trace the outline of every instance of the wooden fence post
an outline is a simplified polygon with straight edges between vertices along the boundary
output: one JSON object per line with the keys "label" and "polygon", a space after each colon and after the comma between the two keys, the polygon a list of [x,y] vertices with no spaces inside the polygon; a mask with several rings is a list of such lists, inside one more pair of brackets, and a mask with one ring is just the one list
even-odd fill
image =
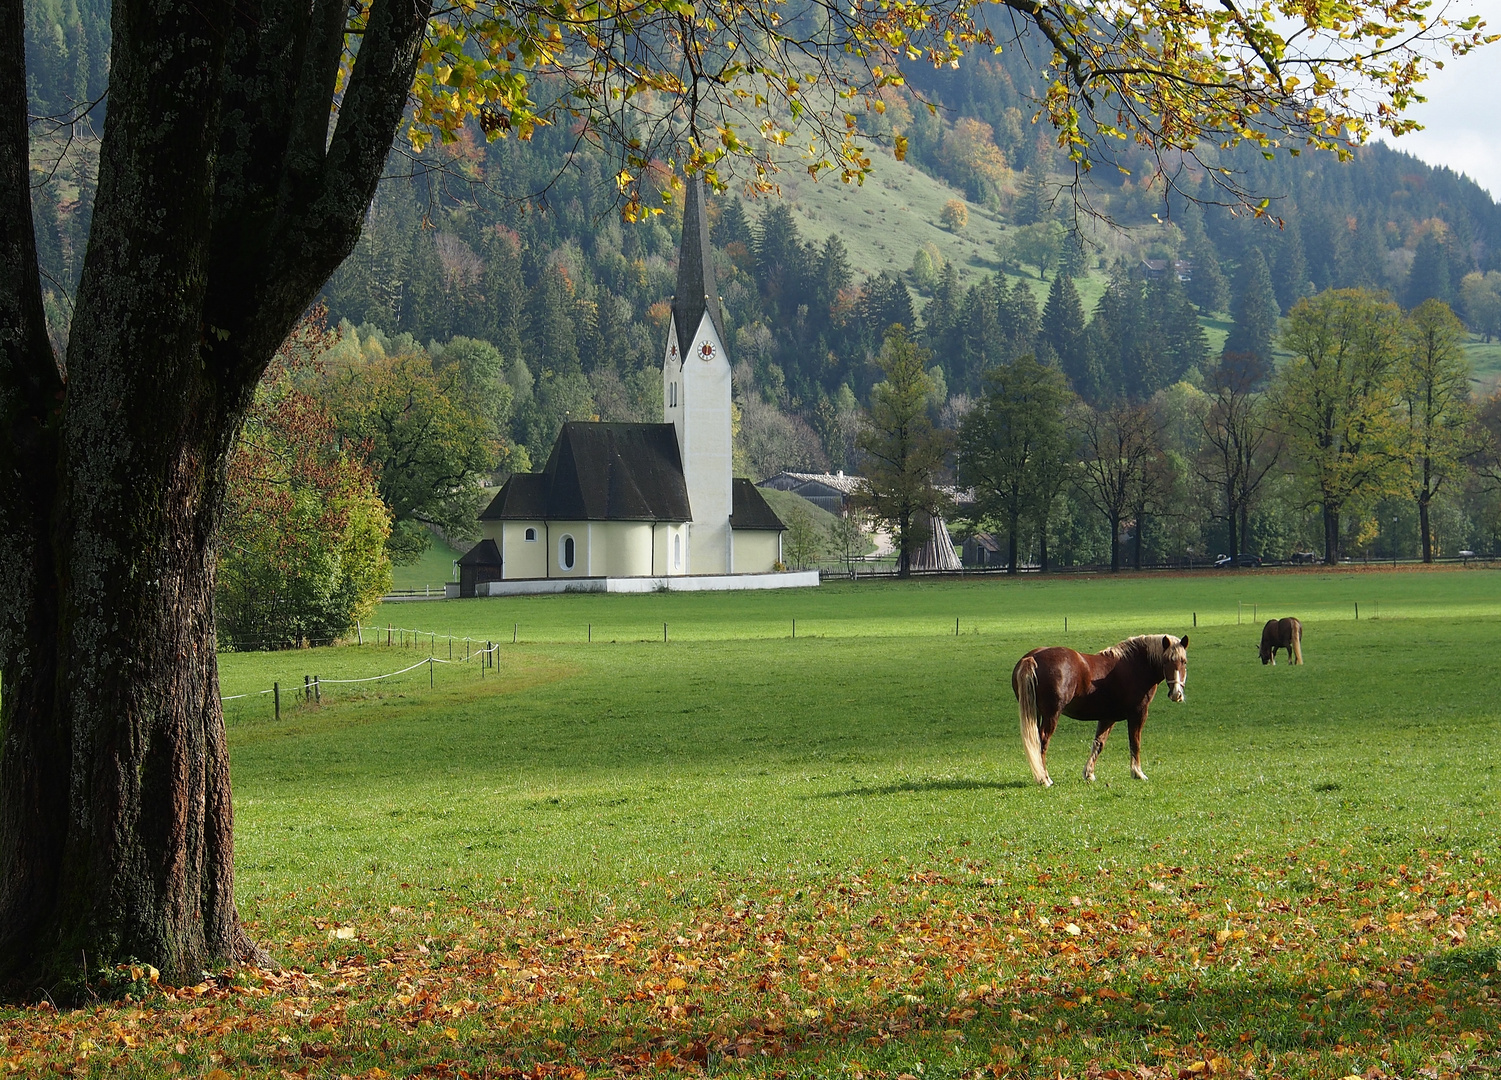
{"label": "wooden fence post", "polygon": [[273,682],[273,690],[275,714],[275,719],[279,721],[280,717],[279,683]]}

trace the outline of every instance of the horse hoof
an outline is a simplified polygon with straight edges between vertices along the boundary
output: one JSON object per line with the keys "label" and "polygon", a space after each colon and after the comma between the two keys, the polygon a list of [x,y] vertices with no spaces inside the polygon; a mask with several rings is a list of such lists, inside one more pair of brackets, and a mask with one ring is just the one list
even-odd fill
{"label": "horse hoof", "polygon": [[1093,783],[1096,779],[1094,774],[1088,772],[1084,772],[1083,778],[1085,781]]}
{"label": "horse hoof", "polygon": [[1043,778],[1042,784],[1045,788],[1053,786],[1053,782],[1050,776]]}
{"label": "horse hoof", "polygon": [[1145,781],[1149,779],[1146,774],[1142,772],[1138,771],[1133,774],[1134,778],[1141,781]]}

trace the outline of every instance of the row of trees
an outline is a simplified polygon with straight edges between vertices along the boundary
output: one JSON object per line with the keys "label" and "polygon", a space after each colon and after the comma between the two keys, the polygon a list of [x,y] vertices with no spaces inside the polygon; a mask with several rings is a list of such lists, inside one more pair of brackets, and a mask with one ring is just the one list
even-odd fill
{"label": "row of trees", "polygon": [[[1033,559],[1046,570],[1052,542],[1066,545],[1065,561],[1087,561],[1107,545],[1111,569],[1120,569],[1128,540],[1133,562],[1203,553],[1214,540],[1233,556],[1252,549],[1254,536],[1268,554],[1286,555],[1275,546],[1319,546],[1327,563],[1384,535],[1389,549],[1397,541],[1384,526],[1395,515],[1415,518],[1416,547],[1426,562],[1439,553],[1433,514],[1468,504],[1471,522],[1448,530],[1451,546],[1497,530],[1501,397],[1473,402],[1462,324],[1444,302],[1429,298],[1407,314],[1384,294],[1361,290],[1331,290],[1297,302],[1287,318],[1279,343],[1291,356],[1275,370],[1256,354],[1226,352],[1199,385],[1182,382],[1148,397],[1127,395],[1092,403],[1076,395],[1060,367],[1025,354],[986,373],[985,388],[952,434],[938,427],[924,398],[932,389],[924,351],[898,329],[888,337],[881,359],[886,379],[877,386],[859,441],[870,483],[861,506],[891,528],[903,570],[924,539],[928,515],[956,512],[940,481],[951,452],[960,486],[973,490],[974,503],[959,509],[959,528],[988,529],[1006,537],[1011,572]],[[1149,522],[1160,535],[1148,548]]]}

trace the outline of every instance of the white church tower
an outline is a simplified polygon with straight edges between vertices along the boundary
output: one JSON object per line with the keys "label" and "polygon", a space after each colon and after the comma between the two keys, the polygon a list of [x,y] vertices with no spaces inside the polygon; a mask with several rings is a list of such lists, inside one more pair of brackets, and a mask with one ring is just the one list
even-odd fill
{"label": "white church tower", "polygon": [[713,269],[707,215],[699,179],[687,180],[676,296],[672,300],[668,343],[664,363],[664,421],[675,426],[692,516],[685,573],[697,575],[734,572],[733,534],[730,521],[733,508],[731,407],[731,370]]}

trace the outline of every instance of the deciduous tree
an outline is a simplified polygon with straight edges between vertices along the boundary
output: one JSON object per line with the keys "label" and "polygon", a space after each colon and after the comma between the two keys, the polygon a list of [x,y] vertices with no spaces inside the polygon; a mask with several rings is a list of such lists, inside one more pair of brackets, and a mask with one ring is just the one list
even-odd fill
{"label": "deciduous tree", "polygon": [[385,550],[391,515],[382,501],[371,469],[357,454],[358,444],[342,442],[329,409],[302,385],[325,337],[316,325],[304,323],[283,348],[262,379],[229,466],[224,527],[219,537],[216,606],[218,637],[229,648],[263,649],[330,643],[367,616],[391,585],[390,559]]}
{"label": "deciduous tree", "polygon": [[1008,534],[1008,573],[1019,571],[1019,538],[1022,522],[1032,514],[1040,502],[1051,500],[1051,483],[1055,462],[1066,457],[1069,447],[1065,411],[1071,396],[1062,373],[1027,354],[986,374],[985,393],[966,416],[959,431],[958,460],[960,482],[974,487],[980,519],[997,522]]}
{"label": "deciduous tree", "polygon": [[1333,290],[1299,301],[1289,314],[1281,342],[1294,356],[1279,369],[1274,391],[1274,410],[1287,440],[1291,460],[1322,515],[1325,563],[1333,564],[1339,556],[1341,514],[1359,500],[1396,491],[1403,440],[1397,410],[1400,389],[1399,368],[1402,322],[1400,309],[1382,295],[1360,290]]}
{"label": "deciduous tree", "polygon": [[1281,440],[1269,417],[1264,396],[1256,391],[1269,369],[1253,355],[1227,353],[1206,380],[1204,404],[1198,418],[1204,441],[1195,466],[1200,478],[1219,493],[1229,536],[1230,555],[1239,555],[1246,541],[1246,531],[1251,506],[1280,460]]}
{"label": "deciduous tree", "polygon": [[1402,417],[1405,423],[1402,438],[1409,490],[1418,507],[1423,562],[1433,562],[1430,508],[1433,498],[1461,471],[1463,459],[1470,449],[1473,416],[1469,401],[1470,366],[1463,351],[1464,327],[1447,305],[1438,299],[1427,299],[1411,312],[1406,320],[1400,376]]}
{"label": "deciduous tree", "polygon": [[331,405],[340,433],[354,444],[364,446],[377,473],[381,496],[394,517],[389,549],[397,563],[414,562],[431,542],[430,525],[459,540],[474,532],[477,513],[485,496],[480,481],[497,464],[500,447],[492,422],[470,398],[458,363],[436,370],[426,351],[419,350],[394,356],[348,362],[328,369],[319,380],[319,394]]}
{"label": "deciduous tree", "polygon": [[1124,402],[1098,409],[1083,404],[1074,412],[1080,437],[1081,458],[1077,485],[1081,494],[1107,522],[1110,530],[1111,571],[1118,572],[1120,568],[1120,531],[1127,514],[1143,500],[1142,493],[1151,482],[1150,473],[1161,451],[1158,424],[1149,406],[1139,403]]}

